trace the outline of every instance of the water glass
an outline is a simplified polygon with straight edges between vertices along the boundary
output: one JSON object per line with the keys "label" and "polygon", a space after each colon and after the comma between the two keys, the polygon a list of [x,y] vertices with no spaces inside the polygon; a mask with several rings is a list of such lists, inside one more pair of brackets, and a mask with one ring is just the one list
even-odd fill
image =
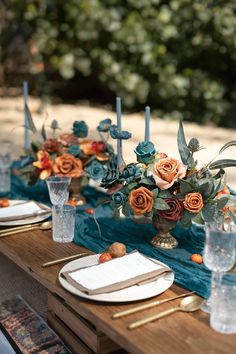
{"label": "water glass", "polygon": [[[205,227],[205,232],[206,236],[204,249],[203,254],[203,260],[205,265],[212,271],[218,273],[215,275],[212,272],[212,276],[217,276],[221,277],[219,273],[227,271],[232,268],[235,262],[235,247],[236,233],[234,224],[227,224],[223,222],[213,222],[211,223],[207,223]],[[210,313],[211,309],[211,297],[205,303],[202,308],[204,312]]]}
{"label": "water glass", "polygon": [[52,209],[53,232],[53,241],[57,242],[64,243],[72,242],[74,237],[75,219],[76,209],[74,206],[68,205],[61,205],[63,206],[54,205]]}
{"label": "water glass", "polygon": [[219,332],[224,333],[236,333],[236,273],[229,272],[220,275],[214,274],[212,278],[212,284],[211,307],[210,324],[212,328]]}
{"label": "water glass", "polygon": [[206,234],[205,244],[204,249],[203,256],[204,264],[211,270],[217,272],[222,272],[230,270],[233,266],[235,262],[235,248],[236,232],[234,224],[218,223],[212,222],[214,223],[207,223],[205,228]]}
{"label": "water glass", "polygon": [[69,197],[69,186],[71,181],[71,177],[63,176],[64,177],[53,176],[46,179],[47,184],[49,192],[50,199],[52,204],[55,205],[62,205],[66,203],[68,201]]}
{"label": "water glass", "polygon": [[11,145],[10,141],[0,141],[0,192],[6,193],[10,191],[11,187],[10,167],[11,165]]}

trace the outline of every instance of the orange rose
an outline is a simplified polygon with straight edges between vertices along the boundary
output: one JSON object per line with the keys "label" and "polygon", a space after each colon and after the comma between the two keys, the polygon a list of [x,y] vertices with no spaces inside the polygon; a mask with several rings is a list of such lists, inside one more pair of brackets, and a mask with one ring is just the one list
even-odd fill
{"label": "orange rose", "polygon": [[52,162],[49,153],[41,150],[37,152],[37,155],[38,161],[33,162],[33,167],[34,165],[37,169],[37,172],[39,176],[40,179],[45,179],[49,177],[52,173]]}
{"label": "orange rose", "polygon": [[73,178],[80,177],[83,173],[82,167],[83,167],[81,160],[77,159],[73,155],[69,154],[64,154],[62,155],[57,157],[53,166],[53,170],[56,175],[65,175],[69,176]]}
{"label": "orange rose", "polygon": [[140,215],[151,212],[153,207],[154,201],[154,197],[153,192],[144,187],[141,187],[135,190],[132,190],[129,196],[129,203],[134,212],[135,215]]}
{"label": "orange rose", "polygon": [[189,194],[185,195],[184,206],[185,209],[193,213],[199,213],[203,207],[204,206],[202,196],[200,193],[187,193]]}
{"label": "orange rose", "polygon": [[158,162],[154,164],[153,171],[153,176],[155,180],[156,184],[160,189],[165,190],[172,186],[178,179],[184,177],[186,173],[186,166],[185,166],[177,160],[167,157],[168,158],[163,158],[158,161]]}

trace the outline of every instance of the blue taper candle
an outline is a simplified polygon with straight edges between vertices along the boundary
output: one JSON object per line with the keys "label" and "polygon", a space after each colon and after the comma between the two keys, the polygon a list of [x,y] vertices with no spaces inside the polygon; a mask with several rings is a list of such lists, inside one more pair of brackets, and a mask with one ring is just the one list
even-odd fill
{"label": "blue taper candle", "polygon": [[[116,97],[116,105],[117,121],[117,125],[118,131],[122,132],[121,117],[122,113],[121,112],[121,99],[120,97]],[[122,139],[117,139],[117,164],[118,168],[122,165],[123,161],[122,156]]]}
{"label": "blue taper candle", "polygon": [[147,106],[145,108],[145,139],[144,137],[145,142],[149,142],[150,140],[150,108],[151,107]]}
{"label": "blue taper candle", "polygon": [[24,147],[27,151],[30,147],[30,132],[28,123],[28,119],[26,109],[27,104],[28,106],[28,82],[24,81],[23,84],[23,88],[24,106],[24,126],[25,130],[24,139]]}

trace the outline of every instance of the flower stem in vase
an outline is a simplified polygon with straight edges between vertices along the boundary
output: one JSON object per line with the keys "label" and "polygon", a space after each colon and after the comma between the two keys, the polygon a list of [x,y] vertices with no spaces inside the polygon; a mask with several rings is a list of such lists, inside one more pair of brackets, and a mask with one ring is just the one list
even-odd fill
{"label": "flower stem in vase", "polygon": [[158,214],[154,214],[152,221],[154,227],[158,230],[158,234],[152,238],[151,242],[150,240],[151,245],[157,248],[166,249],[172,249],[177,247],[178,243],[176,239],[170,234],[170,231],[176,226],[176,222],[170,222],[170,221],[160,217]]}

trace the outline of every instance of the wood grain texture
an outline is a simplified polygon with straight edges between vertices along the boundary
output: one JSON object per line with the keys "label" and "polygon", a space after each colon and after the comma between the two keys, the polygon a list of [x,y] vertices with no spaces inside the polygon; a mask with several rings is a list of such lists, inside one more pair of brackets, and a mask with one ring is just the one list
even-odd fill
{"label": "wood grain texture", "polygon": [[[177,300],[162,305],[161,308],[155,308],[112,321],[111,316],[114,312],[130,308],[132,304],[119,304],[97,303],[82,299],[71,294],[62,288],[57,279],[58,273],[64,264],[57,265],[47,268],[42,268],[41,264],[51,260],[81,252],[87,251],[86,249],[74,244],[59,244],[52,241],[50,231],[42,231],[38,230],[25,234],[20,234],[6,238],[0,239],[0,250],[34,278],[38,280],[45,288],[61,297],[72,309],[90,322],[97,328],[130,353],[139,354],[180,354],[184,353],[193,354],[205,353],[210,354],[232,354],[236,352],[236,335],[226,335],[220,334],[212,330],[209,325],[209,316],[201,311],[193,313],[176,313],[170,316],[144,326],[132,331],[127,330],[127,325],[143,316],[148,316],[160,311],[168,309],[180,302]],[[176,285],[174,285],[164,293],[154,298],[156,299],[162,299],[186,292],[186,290]],[[154,300],[153,299],[141,301],[138,303],[148,303]]]}

